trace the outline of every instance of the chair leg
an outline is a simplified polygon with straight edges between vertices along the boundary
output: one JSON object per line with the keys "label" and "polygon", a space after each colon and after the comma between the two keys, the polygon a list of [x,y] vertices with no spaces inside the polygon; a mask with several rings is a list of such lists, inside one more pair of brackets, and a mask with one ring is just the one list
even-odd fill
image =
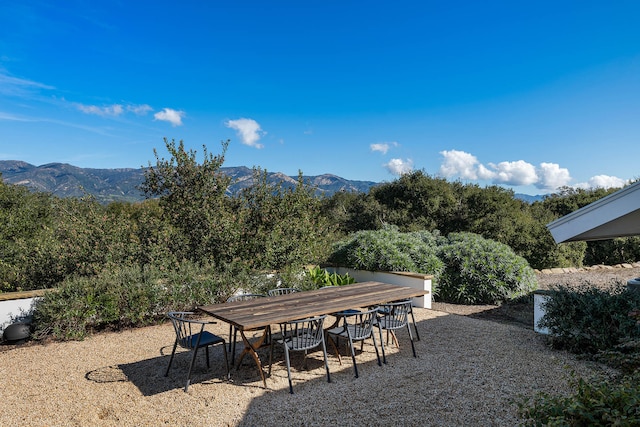
{"label": "chair leg", "polygon": [[357,366],[353,341],[349,337],[349,346],[351,353],[353,365],[354,366],[355,378],[359,378]]}
{"label": "chair leg", "polygon": [[416,340],[419,341],[420,341],[420,338],[417,326],[414,315],[412,308],[410,312],[412,320],[416,335]]}
{"label": "chair leg", "polygon": [[417,358],[414,342],[411,330],[411,328],[408,322],[407,321],[407,326],[410,339],[413,353],[414,358]]}
{"label": "chair leg", "polygon": [[[383,337],[382,328],[379,328],[380,338],[382,351],[383,359],[383,363],[386,364],[387,364]],[[378,362],[380,362],[379,357],[378,358]],[[373,331],[372,334],[373,336]],[[377,348],[376,351],[377,353]]]}
{"label": "chair leg", "polygon": [[189,370],[188,377],[184,391],[187,392],[190,384],[192,374],[193,366],[194,366],[197,353],[197,347],[192,350],[193,351],[193,355],[191,359]]}
{"label": "chair leg", "polygon": [[327,353],[326,344],[323,338],[322,343],[323,355],[324,357],[325,367],[327,374],[327,379],[330,384],[331,381],[329,369]]}
{"label": "chair leg", "polygon": [[[382,365],[380,358],[380,355],[378,350],[374,332],[372,329],[371,333],[371,337],[373,342],[373,345],[375,350],[378,363],[379,366],[383,366]],[[384,345],[381,341],[381,345],[384,352]]]}
{"label": "chair leg", "polygon": [[210,363],[209,350],[209,346],[206,346],[205,348],[206,354],[207,368],[210,369]]}
{"label": "chair leg", "polygon": [[168,376],[171,365],[175,354],[178,342],[176,338],[176,340],[174,344],[170,359],[165,375],[165,377]]}
{"label": "chair leg", "polygon": [[229,338],[228,347],[228,351],[231,352],[232,348],[231,349],[233,338],[232,336],[233,332],[233,325],[230,324],[229,327]]}
{"label": "chair leg", "polygon": [[293,390],[292,383],[290,367],[290,360],[288,348],[286,344],[285,345],[285,357],[287,369],[288,377],[289,384],[290,394],[293,394]]}

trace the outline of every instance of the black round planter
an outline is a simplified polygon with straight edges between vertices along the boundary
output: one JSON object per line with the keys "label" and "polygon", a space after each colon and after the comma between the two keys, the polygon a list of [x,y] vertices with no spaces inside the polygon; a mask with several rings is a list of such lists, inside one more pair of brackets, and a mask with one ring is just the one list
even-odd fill
{"label": "black round planter", "polygon": [[20,341],[25,340],[29,337],[30,331],[29,324],[23,323],[15,323],[8,326],[4,329],[3,336],[4,340],[8,342],[16,342]]}

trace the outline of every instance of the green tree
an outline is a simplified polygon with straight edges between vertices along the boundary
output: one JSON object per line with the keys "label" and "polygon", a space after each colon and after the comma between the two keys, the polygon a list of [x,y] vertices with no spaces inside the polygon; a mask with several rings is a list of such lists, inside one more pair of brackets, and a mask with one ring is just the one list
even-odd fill
{"label": "green tree", "polygon": [[171,249],[178,259],[187,259],[200,262],[210,260],[217,263],[231,261],[238,246],[238,232],[236,219],[230,214],[228,199],[225,194],[232,179],[220,171],[229,142],[222,142],[222,153],[218,155],[208,153],[207,148],[203,145],[203,162],[198,164],[195,150],[186,150],[182,140],[177,146],[174,140],[169,141],[165,138],[164,142],[171,158],[167,160],[159,157],[155,149],[156,165],[148,167],[141,189],[147,197],[159,197],[163,214],[174,229]]}
{"label": "green tree", "polygon": [[329,197],[321,199],[321,210],[330,223],[334,225],[339,233],[343,236],[360,230],[372,230],[381,228],[384,224],[382,207],[372,194],[340,191]]}
{"label": "green tree", "polygon": [[242,226],[243,258],[255,268],[280,270],[319,262],[328,251],[326,241],[331,239],[333,232],[320,209],[321,200],[315,196],[315,189],[305,183],[300,172],[295,186],[286,185],[282,182],[270,183],[266,172],[255,168],[252,185],[244,189],[235,199],[237,215]]}
{"label": "green tree", "polygon": [[52,216],[51,195],[44,193],[32,193],[25,187],[4,183],[0,174],[0,228],[0,292],[5,291],[24,290],[50,286],[51,282],[47,280],[41,283],[38,275],[34,273],[34,268],[38,267],[39,254],[46,251],[45,244],[50,241],[50,235]]}
{"label": "green tree", "polygon": [[392,182],[382,184],[371,189],[370,194],[382,207],[382,220],[386,223],[397,225],[402,231],[421,230],[433,230],[438,229],[445,233],[460,226],[456,221],[460,216],[460,210],[464,208],[462,201],[454,189],[454,186],[443,178],[436,178],[426,175],[421,171],[416,171],[404,175]]}

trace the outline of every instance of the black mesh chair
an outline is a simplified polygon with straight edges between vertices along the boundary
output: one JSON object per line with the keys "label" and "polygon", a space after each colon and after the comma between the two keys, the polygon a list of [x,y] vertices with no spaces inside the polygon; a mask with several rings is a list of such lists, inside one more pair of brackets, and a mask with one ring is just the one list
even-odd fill
{"label": "black mesh chair", "polygon": [[[414,342],[413,335],[409,323],[408,318],[411,311],[411,301],[409,300],[402,301],[393,303],[381,304],[378,309],[377,321],[375,322],[375,326],[379,328],[383,357],[383,362],[386,363],[386,358],[382,330],[393,333],[395,331],[406,327],[408,331],[414,357],[417,357]],[[397,340],[394,333],[394,337],[397,344]]]}
{"label": "black mesh chair", "polygon": [[188,378],[184,390],[186,393],[190,384],[193,368],[197,353],[199,349],[204,347],[206,351],[207,367],[210,368],[209,351],[209,346],[218,344],[222,344],[227,375],[228,380],[230,377],[229,366],[227,356],[225,340],[214,334],[204,330],[205,325],[215,323],[213,322],[191,319],[188,317],[194,314],[193,312],[171,312],[167,314],[174,327],[176,338],[168,366],[165,375],[168,376],[175,354],[176,350],[178,346],[190,350],[192,353],[189,369]]}
{"label": "black mesh chair", "polygon": [[[229,338],[228,349],[232,356],[232,361],[235,354],[235,350],[237,339],[237,330],[234,326],[230,324],[229,327]],[[266,295],[260,294],[240,294],[232,296],[227,299],[227,302],[231,302],[249,300],[257,299],[266,297]]]}
{"label": "black mesh chair", "polygon": [[351,314],[346,314],[342,316],[342,325],[327,330],[328,341],[332,344],[341,365],[341,359],[338,349],[339,343],[339,339],[343,338],[347,339],[351,353],[356,378],[359,377],[355,356],[354,342],[360,341],[362,342],[371,337],[376,354],[379,366],[382,366],[376,342],[375,336],[373,333],[373,326],[376,322],[377,314],[377,307],[369,310]]}
{"label": "black mesh chair", "polygon": [[271,348],[269,364],[269,376],[271,372],[274,344],[276,341],[283,344],[287,369],[290,393],[293,394],[290,366],[290,358],[289,353],[292,351],[304,351],[306,356],[306,352],[321,345],[323,351],[324,361],[328,382],[331,382],[324,336],[323,323],[326,315],[288,322],[282,325],[282,338],[271,340]]}

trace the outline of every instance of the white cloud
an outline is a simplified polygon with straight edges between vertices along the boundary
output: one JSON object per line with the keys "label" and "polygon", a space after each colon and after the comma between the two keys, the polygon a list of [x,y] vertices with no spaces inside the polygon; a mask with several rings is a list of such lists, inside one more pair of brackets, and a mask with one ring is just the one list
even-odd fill
{"label": "white cloud", "polygon": [[386,154],[392,146],[395,147],[399,146],[397,142],[394,141],[389,143],[387,142],[378,143],[374,143],[370,144],[370,147],[371,151],[375,152],[377,151],[383,153],[381,154]]}
{"label": "white cloud", "polygon": [[9,113],[7,113],[0,111],[0,120],[10,121],[25,122],[29,122],[34,121],[34,120],[23,117]]}
{"label": "white cloud", "polygon": [[484,165],[480,164],[477,169],[478,178],[482,180],[489,180],[493,178],[495,174],[495,173],[486,167]]}
{"label": "white cloud", "polygon": [[254,119],[241,118],[236,120],[229,120],[224,124],[229,128],[236,130],[239,137],[240,137],[243,144],[260,149],[264,147],[263,144],[258,143],[259,139],[266,134]]}
{"label": "white cloud", "polygon": [[[572,179],[569,170],[554,163],[543,162],[537,167],[523,160],[513,161],[504,161],[496,164],[491,162],[486,166],[480,163],[474,155],[463,151],[455,150],[446,150],[439,153],[444,157],[439,170],[439,175],[448,178],[458,178],[470,180],[478,180],[491,181],[492,184],[499,185],[521,186],[534,185],[539,189],[552,191],[564,186],[570,186],[587,189],[594,188],[619,188],[627,185],[629,181],[613,176],[601,175],[593,176],[589,181],[572,185],[570,183]],[[401,163],[384,165],[389,169],[402,167],[402,160],[394,159]]]}
{"label": "white cloud", "polygon": [[[125,107],[120,104],[115,104],[107,106],[86,105],[79,103],[74,103],[77,109],[87,114],[91,114],[106,117],[117,117],[126,112],[130,112],[139,115],[144,115],[150,111],[152,111],[152,107],[146,104],[140,105],[128,105]],[[162,112],[157,114],[163,114]]]}
{"label": "white cloud", "polygon": [[480,163],[475,155],[459,150],[449,150],[440,152],[444,158],[439,170],[440,175],[449,178],[459,178],[469,180],[483,180],[490,181],[494,184],[499,184],[515,186],[523,186],[535,184],[539,189],[556,189],[569,183],[571,179],[568,169],[562,168],[557,164],[551,163],[541,163],[538,168],[524,160],[512,161],[504,161],[497,163],[490,163],[486,166]]}
{"label": "white cloud", "polygon": [[515,186],[535,184],[538,180],[535,168],[533,165],[522,160],[517,160],[519,161],[511,162],[505,161],[495,164],[490,163],[489,166],[493,169],[495,174],[493,178],[493,182],[499,184],[505,184]]}
{"label": "white cloud", "polygon": [[539,177],[539,181],[535,185],[537,188],[547,190],[555,190],[561,187],[568,185],[571,180],[571,177],[568,169],[562,168],[557,164],[553,163],[546,163],[542,162],[537,170],[537,173]]}
{"label": "white cloud", "polygon": [[128,105],[127,107],[127,111],[132,112],[137,115],[144,115],[153,110],[152,107],[146,104],[142,104],[144,105]]}
{"label": "white cloud", "polygon": [[108,106],[101,107],[93,105],[86,105],[77,103],[76,106],[79,110],[87,114],[91,114],[100,116],[105,117],[116,117],[120,115],[124,112],[123,105],[115,104]]}
{"label": "white cloud", "polygon": [[602,188],[606,189],[611,188],[620,188],[629,183],[628,181],[614,176],[601,175],[597,175],[590,178],[587,183],[580,183],[576,184],[576,188]]}
{"label": "white cloud", "polygon": [[411,159],[401,160],[403,159],[394,158],[384,165],[388,172],[395,175],[400,175],[408,173],[413,170],[413,162]]}
{"label": "white cloud", "polygon": [[[444,161],[440,167],[439,174],[445,177],[458,177],[464,179],[469,179],[473,180],[478,179],[478,170],[476,167],[478,161],[476,157],[463,151],[455,150],[441,151],[440,154],[444,156]],[[490,173],[485,167],[481,165],[483,173],[485,172]]]}
{"label": "white cloud", "polygon": [[38,89],[53,90],[55,87],[41,83],[25,79],[14,77],[4,73],[0,69],[0,93],[7,95],[17,96],[21,96],[34,89]]}
{"label": "white cloud", "polygon": [[182,126],[182,118],[187,114],[183,111],[179,111],[168,108],[164,108],[163,110],[154,114],[155,120],[166,121],[172,124],[172,126]]}

